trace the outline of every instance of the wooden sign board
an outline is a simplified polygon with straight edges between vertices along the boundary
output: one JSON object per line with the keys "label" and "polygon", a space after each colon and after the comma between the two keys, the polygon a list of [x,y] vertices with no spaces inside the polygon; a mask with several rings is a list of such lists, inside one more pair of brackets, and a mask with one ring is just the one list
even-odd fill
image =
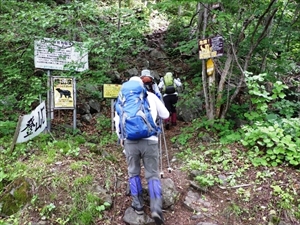
{"label": "wooden sign board", "polygon": [[198,46],[199,48],[199,59],[205,59],[222,56],[224,52],[223,46],[224,48],[223,37],[221,36],[216,36],[216,37],[199,40]]}

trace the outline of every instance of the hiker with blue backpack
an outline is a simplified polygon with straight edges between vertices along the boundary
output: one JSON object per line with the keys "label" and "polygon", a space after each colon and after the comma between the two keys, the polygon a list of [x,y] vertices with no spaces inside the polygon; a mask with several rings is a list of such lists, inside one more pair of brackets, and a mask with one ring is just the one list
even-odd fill
{"label": "hiker with blue backpack", "polygon": [[116,131],[120,141],[120,143],[125,149],[126,160],[128,167],[129,182],[132,201],[131,207],[138,215],[142,215],[144,212],[143,207],[142,184],[140,176],[141,172],[141,159],[145,170],[145,177],[147,181],[149,190],[151,215],[157,225],[162,225],[164,222],[162,211],[162,194],[161,183],[159,173],[159,157],[158,136],[161,131],[159,126],[157,126],[155,122],[158,116],[164,119],[169,118],[169,112],[160,99],[153,93],[147,91],[140,77],[133,77],[128,81],[123,83],[117,100],[115,105],[116,111],[114,121],[115,121]]}
{"label": "hiker with blue backpack", "polygon": [[174,126],[178,125],[177,124],[177,115],[176,106],[178,99],[178,93],[177,89],[182,86],[182,84],[179,78],[175,78],[173,77],[173,73],[169,72],[167,72],[161,79],[159,85],[158,83],[158,88],[162,90],[163,94],[163,100],[166,107],[170,113],[170,117],[164,120],[165,124],[165,127],[168,131],[170,128],[170,123]]}

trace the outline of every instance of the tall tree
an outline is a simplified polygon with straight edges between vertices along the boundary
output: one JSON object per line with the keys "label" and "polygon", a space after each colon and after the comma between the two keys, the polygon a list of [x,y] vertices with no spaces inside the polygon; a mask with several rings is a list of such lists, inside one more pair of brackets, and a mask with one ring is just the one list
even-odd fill
{"label": "tall tree", "polygon": [[[212,76],[207,76],[206,60],[202,60],[202,76],[206,115],[210,119],[225,118],[232,104],[236,102],[238,98],[245,89],[245,71],[249,71],[255,74],[264,72],[268,72],[272,76],[276,72],[280,74],[285,74],[294,67],[289,65],[297,63],[299,48],[297,42],[299,38],[299,2],[291,0],[287,1],[280,0],[262,1],[264,0],[252,1],[222,0],[217,8],[215,1],[208,0],[199,2],[191,0],[177,0],[179,4],[193,3],[198,15],[198,40],[213,37],[217,35],[223,35],[225,42],[225,54],[221,57],[213,58],[216,73]],[[285,69],[281,64],[287,62]]]}

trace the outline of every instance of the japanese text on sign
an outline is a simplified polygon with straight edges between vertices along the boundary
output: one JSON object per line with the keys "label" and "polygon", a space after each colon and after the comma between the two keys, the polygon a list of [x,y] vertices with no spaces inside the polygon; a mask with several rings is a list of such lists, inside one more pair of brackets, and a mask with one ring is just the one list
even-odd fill
{"label": "japanese text on sign", "polygon": [[37,108],[28,115],[23,115],[22,120],[20,128],[18,137],[16,143],[26,142],[27,141],[33,138],[43,132],[47,125],[46,118],[46,111],[45,102],[42,102]]}
{"label": "japanese text on sign", "polygon": [[55,40],[47,38],[43,38],[45,39],[35,41],[34,44],[35,57],[34,58],[35,67],[40,68],[58,70],[66,70],[73,69],[80,72],[88,69],[88,53],[86,48],[84,48],[83,43],[79,42],[74,42]]}
{"label": "japanese text on sign", "polygon": [[205,59],[222,56],[224,51],[223,48],[223,37],[221,36],[216,36],[216,37],[205,39],[199,41],[199,59]]}
{"label": "japanese text on sign", "polygon": [[121,85],[115,84],[104,84],[103,87],[103,98],[117,98],[121,88]]}

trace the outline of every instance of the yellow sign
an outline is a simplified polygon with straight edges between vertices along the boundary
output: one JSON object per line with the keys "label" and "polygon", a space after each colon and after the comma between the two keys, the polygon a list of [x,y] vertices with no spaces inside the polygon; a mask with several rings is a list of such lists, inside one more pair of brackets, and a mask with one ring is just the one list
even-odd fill
{"label": "yellow sign", "polygon": [[214,71],[214,63],[212,59],[208,59],[207,61],[207,65],[206,63],[207,69],[206,67],[207,71],[207,75],[209,76],[213,75]]}
{"label": "yellow sign", "polygon": [[117,98],[121,89],[121,85],[117,84],[103,84],[103,98]]}
{"label": "yellow sign", "polygon": [[53,92],[54,94],[54,108],[74,108],[73,93],[74,95],[73,86],[73,78],[65,78],[59,77],[61,78],[54,78]]}
{"label": "yellow sign", "polygon": [[213,51],[211,45],[208,40],[201,40],[203,41],[199,41],[199,46],[200,50],[199,51],[199,57],[200,59],[204,59],[214,57],[216,57],[217,53],[216,51]]}

